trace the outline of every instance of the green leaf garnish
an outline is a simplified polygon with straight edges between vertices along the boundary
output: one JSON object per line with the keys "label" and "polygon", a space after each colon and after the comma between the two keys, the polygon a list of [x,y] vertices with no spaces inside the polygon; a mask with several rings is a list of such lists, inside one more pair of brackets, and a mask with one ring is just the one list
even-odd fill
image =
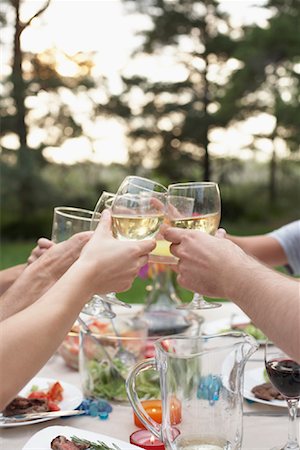
{"label": "green leaf garnish", "polygon": [[103,442],[100,441],[94,442],[76,437],[77,436],[72,436],[71,439],[74,444],[79,445],[89,445],[89,450],[122,450],[116,444],[112,444],[113,446],[114,447],[109,447],[108,445]]}
{"label": "green leaf garnish", "polygon": [[35,392],[39,390],[39,386],[37,385],[32,385],[31,390],[30,388],[30,392]]}

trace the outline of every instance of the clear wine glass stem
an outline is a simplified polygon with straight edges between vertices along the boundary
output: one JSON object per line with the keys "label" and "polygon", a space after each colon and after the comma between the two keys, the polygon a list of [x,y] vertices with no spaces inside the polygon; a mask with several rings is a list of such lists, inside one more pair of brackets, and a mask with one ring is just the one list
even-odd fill
{"label": "clear wine glass stem", "polygon": [[299,400],[297,399],[287,399],[288,409],[289,418],[288,433],[288,441],[286,445],[284,446],[283,450],[299,450],[298,431],[297,415],[298,405]]}
{"label": "clear wine glass stem", "polygon": [[177,309],[186,309],[195,310],[208,309],[217,308],[223,306],[219,303],[209,302],[206,301],[202,295],[198,293],[194,293],[193,298],[190,303],[186,304],[183,304],[177,307]]}

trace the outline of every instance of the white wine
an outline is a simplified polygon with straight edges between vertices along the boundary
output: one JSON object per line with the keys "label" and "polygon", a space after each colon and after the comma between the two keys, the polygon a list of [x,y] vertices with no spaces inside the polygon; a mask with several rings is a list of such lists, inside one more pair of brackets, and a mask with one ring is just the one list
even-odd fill
{"label": "white wine", "polygon": [[151,255],[173,257],[173,256],[170,251],[170,247],[171,243],[165,240],[160,239],[156,241],[156,245],[155,249],[151,252]]}
{"label": "white wine", "polygon": [[164,215],[163,214],[159,215],[145,215],[141,216],[127,215],[112,215],[112,229],[114,237],[121,240],[138,240],[149,239],[153,237],[157,232],[164,219]]}
{"label": "white wine", "polygon": [[188,229],[199,230],[205,232],[209,234],[214,235],[218,228],[220,221],[220,213],[218,212],[216,213],[189,217],[172,219],[170,222],[173,227]]}
{"label": "white wine", "polygon": [[178,259],[174,256],[172,255],[170,251],[170,247],[171,243],[165,240],[159,239],[156,242],[156,246],[154,250],[150,253],[149,258],[149,262],[167,264],[177,264]]}
{"label": "white wine", "polygon": [[202,437],[204,438],[199,438],[195,437],[190,439],[182,439],[177,445],[178,450],[232,450],[232,446],[229,442],[222,439],[214,439],[208,438]]}

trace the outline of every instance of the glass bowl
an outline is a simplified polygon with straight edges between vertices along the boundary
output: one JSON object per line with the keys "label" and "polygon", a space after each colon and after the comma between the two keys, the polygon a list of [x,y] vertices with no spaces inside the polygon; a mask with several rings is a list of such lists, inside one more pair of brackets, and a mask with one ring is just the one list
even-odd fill
{"label": "glass bowl", "polygon": [[[125,386],[125,380],[131,368],[138,362],[146,358],[148,349],[148,330],[147,323],[138,316],[131,314],[123,314],[112,320],[103,319],[102,324],[106,324],[106,328],[98,332],[94,329],[90,332],[80,329],[79,369],[83,392],[86,397],[100,399],[105,399],[109,401],[124,402],[128,402]],[[150,375],[142,375],[138,381],[138,387],[139,393],[142,399],[149,398],[156,398],[159,394],[159,383],[157,373],[153,371]]]}
{"label": "glass bowl", "polygon": [[61,344],[58,349],[58,353],[62,356],[67,366],[77,371],[79,367],[79,360],[78,362],[79,354],[79,327],[76,323],[74,325]]}

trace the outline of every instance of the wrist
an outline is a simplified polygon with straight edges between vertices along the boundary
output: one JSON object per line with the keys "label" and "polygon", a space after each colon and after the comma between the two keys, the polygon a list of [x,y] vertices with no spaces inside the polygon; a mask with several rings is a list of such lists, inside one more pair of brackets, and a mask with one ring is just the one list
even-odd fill
{"label": "wrist", "polygon": [[256,260],[245,253],[240,249],[240,248],[236,248],[237,254],[233,256],[225,266],[223,270],[225,273],[224,279],[225,281],[224,292],[225,290],[225,297],[231,300],[236,301],[242,296],[250,290],[252,285],[254,281],[255,275],[257,271],[261,272],[265,267],[258,262]]}

